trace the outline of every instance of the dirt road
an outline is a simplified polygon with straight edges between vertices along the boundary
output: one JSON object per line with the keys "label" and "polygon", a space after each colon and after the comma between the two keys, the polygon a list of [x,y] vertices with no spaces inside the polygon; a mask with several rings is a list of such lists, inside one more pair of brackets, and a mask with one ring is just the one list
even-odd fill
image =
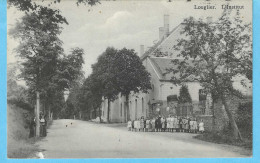
{"label": "dirt road", "polygon": [[163,133],[131,132],[117,125],[97,124],[90,122],[75,120],[55,120],[48,131],[48,136],[37,143],[42,150],[45,158],[182,158],[215,157],[250,157],[250,152],[241,148],[233,146],[210,143],[198,140],[192,138],[193,134],[183,133]]}

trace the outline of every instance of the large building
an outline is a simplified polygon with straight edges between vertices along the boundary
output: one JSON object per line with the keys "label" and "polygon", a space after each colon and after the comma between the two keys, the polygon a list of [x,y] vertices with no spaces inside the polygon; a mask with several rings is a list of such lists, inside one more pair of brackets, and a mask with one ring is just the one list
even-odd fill
{"label": "large building", "polygon": [[[212,117],[212,112],[211,108],[212,102],[210,95],[205,94],[199,82],[188,82],[185,84],[188,88],[192,100],[192,104],[178,104],[177,100],[177,96],[179,96],[180,86],[176,86],[171,82],[171,78],[173,74],[166,73],[167,69],[172,67],[173,65],[171,61],[174,59],[183,59],[176,56],[173,46],[181,36],[180,32],[183,28],[185,24],[181,24],[174,28],[173,30],[169,31],[169,15],[164,15],[164,27],[159,27],[159,41],[151,48],[148,51],[144,52],[144,47],[145,46],[141,45],[140,50],[140,57],[146,69],[151,75],[151,80],[152,88],[148,94],[141,93],[137,94],[130,93],[129,98],[129,109],[127,109],[125,102],[125,97],[120,95],[119,94],[118,99],[110,103],[111,110],[109,116],[110,122],[125,122],[129,120],[133,120],[141,118],[142,116],[147,117],[152,117],[158,115],[158,114],[166,116],[170,114],[181,116],[203,116],[206,118]],[[102,117],[103,121],[107,121],[107,100],[103,100],[102,107]],[[172,57],[162,57],[159,53],[168,53]]]}

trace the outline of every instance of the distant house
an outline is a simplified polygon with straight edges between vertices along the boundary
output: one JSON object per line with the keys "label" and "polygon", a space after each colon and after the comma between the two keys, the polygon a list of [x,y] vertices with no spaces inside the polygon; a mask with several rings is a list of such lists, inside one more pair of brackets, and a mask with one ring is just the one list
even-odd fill
{"label": "distant house", "polygon": [[[125,106],[125,97],[120,95],[118,99],[111,103],[110,122],[125,122],[129,120],[133,120],[141,118],[142,116],[147,117],[152,117],[160,114],[161,115],[167,116],[170,114],[181,116],[199,116],[212,117],[212,112],[211,108],[212,104],[211,96],[205,93],[200,83],[194,81],[185,83],[187,86],[193,103],[187,104],[178,104],[177,98],[181,86],[175,86],[171,81],[172,74],[165,73],[167,69],[174,65],[170,62],[174,59],[183,59],[178,57],[177,57],[172,46],[177,43],[177,40],[181,37],[180,32],[183,28],[185,24],[180,24],[171,31],[169,31],[169,15],[164,15],[164,27],[159,27],[159,41],[152,47],[144,53],[143,46],[141,46],[141,52],[140,57],[144,65],[147,70],[151,75],[151,86],[152,88],[147,95],[143,93],[135,94],[131,93],[129,97],[129,110]],[[107,100],[103,100],[102,105],[102,119],[107,122]],[[171,57],[164,57],[159,53],[167,53],[172,54]]]}

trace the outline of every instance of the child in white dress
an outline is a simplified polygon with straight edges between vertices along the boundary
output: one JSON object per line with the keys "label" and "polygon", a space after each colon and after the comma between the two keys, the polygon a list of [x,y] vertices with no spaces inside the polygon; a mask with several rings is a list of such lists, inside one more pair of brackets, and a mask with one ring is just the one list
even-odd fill
{"label": "child in white dress", "polygon": [[151,121],[151,125],[152,127],[151,131],[154,132],[155,132],[155,119],[154,117]]}
{"label": "child in white dress", "polygon": [[194,132],[197,133],[198,128],[198,124],[196,118],[194,118],[193,124],[194,128],[193,126],[194,130]]}
{"label": "child in white dress", "polygon": [[132,125],[132,121],[130,119],[127,124],[128,131],[131,131]]}
{"label": "child in white dress", "polygon": [[149,128],[150,120],[148,119],[145,121],[146,125],[145,131],[149,132]]}
{"label": "child in white dress", "polygon": [[134,123],[134,129],[136,133],[137,130],[137,120],[135,120]]}
{"label": "child in white dress", "polygon": [[174,128],[174,117],[172,115],[170,118],[170,132],[173,132]]}
{"label": "child in white dress", "polygon": [[199,124],[199,132],[203,133],[204,131],[204,123],[202,119],[201,120]]}
{"label": "child in white dress", "polygon": [[141,126],[140,123],[140,119],[137,120],[137,126],[136,124],[137,128],[136,126],[138,132],[139,131],[140,131]]}
{"label": "child in white dress", "polygon": [[193,122],[194,122],[192,118],[191,119],[189,124],[190,126],[190,132],[193,133],[194,131],[194,126]]}
{"label": "child in white dress", "polygon": [[166,119],[166,126],[168,133],[170,130],[170,114]]}

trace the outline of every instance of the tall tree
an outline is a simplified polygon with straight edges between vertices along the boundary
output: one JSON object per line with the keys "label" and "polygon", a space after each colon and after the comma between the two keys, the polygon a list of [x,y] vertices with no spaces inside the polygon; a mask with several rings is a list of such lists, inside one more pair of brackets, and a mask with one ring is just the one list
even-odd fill
{"label": "tall tree", "polygon": [[242,22],[241,17],[238,12],[236,14],[234,18],[231,17],[231,11],[224,11],[223,14],[216,23],[204,23],[201,19],[197,21],[192,17],[184,20],[184,27],[181,33],[183,36],[174,47],[178,54],[178,56],[185,59],[175,59],[173,62],[174,68],[170,69],[168,73],[173,73],[173,81],[178,84],[187,82],[188,81],[197,81],[205,88],[214,95],[215,98],[221,99],[230,122],[233,132],[233,137],[243,140],[227,102],[229,96],[234,94],[233,81],[233,77],[240,75],[247,75],[250,79],[250,74],[252,71],[252,33],[251,24],[246,24]]}
{"label": "tall tree", "polygon": [[[75,88],[79,87],[80,84],[83,79],[83,74],[82,67],[84,63],[84,61],[83,57],[84,53],[83,49],[79,48],[73,48],[70,53],[69,55],[60,55],[62,56],[58,59],[55,73],[54,73],[44,89],[41,93],[45,100],[45,105],[50,115],[55,108],[54,109],[56,99],[55,98],[56,96],[60,96],[61,93],[65,91],[72,90]],[[58,112],[57,107],[55,113],[56,115]]]}
{"label": "tall tree", "polygon": [[19,39],[19,45],[16,50],[19,56],[23,61],[22,65],[21,74],[22,78],[26,81],[26,83],[31,89],[35,91],[36,95],[37,112],[36,116],[37,120],[37,135],[39,135],[39,125],[38,118],[39,118],[40,94],[39,93],[44,90],[44,89],[55,72],[58,59],[59,59],[59,54],[63,53],[62,42],[57,36],[61,33],[61,29],[60,24],[65,23],[65,20],[57,15],[57,12],[44,7],[39,10],[33,13],[27,13],[17,22],[15,26],[10,32],[10,33],[14,38]]}
{"label": "tall tree", "polygon": [[37,96],[37,104],[39,109],[39,98],[45,98],[43,101],[47,104],[53,104],[52,100],[54,100],[56,95],[60,96],[60,93],[71,87],[72,82],[78,78],[82,73],[83,56],[84,52],[82,49],[78,48],[72,49],[71,54],[67,55],[67,56],[63,54],[62,41],[58,37],[62,30],[60,26],[61,24],[66,23],[66,20],[58,15],[57,11],[44,7],[32,13],[26,13],[10,32],[10,33],[14,38],[19,39],[19,45],[16,50],[19,56],[22,60],[21,76],[26,82],[30,90],[30,92],[34,94],[34,99],[36,99],[35,93]]}
{"label": "tall tree", "polygon": [[61,32],[60,24],[64,23],[64,19],[56,18],[55,16],[57,13],[47,8],[43,8],[36,13],[26,14],[21,19],[21,21],[18,21],[13,29],[10,30],[10,35],[19,40],[19,46],[15,49],[21,59],[23,60],[22,65],[22,71],[21,75],[25,80],[27,84],[36,89],[39,90],[46,86],[46,81],[49,81],[56,69],[57,64],[59,59],[59,55],[63,53],[62,43],[58,36]]}
{"label": "tall tree", "polygon": [[148,93],[148,90],[151,89],[150,76],[150,75],[145,68],[142,63],[142,62],[138,56],[133,49],[128,49],[124,48],[120,50],[119,50],[117,54],[116,53],[116,58],[114,59],[113,68],[115,74],[116,80],[116,86],[118,91],[123,95],[126,97],[126,107],[128,112],[129,110],[129,105],[128,107],[129,101],[129,95],[131,91],[134,93],[140,93],[138,92]]}
{"label": "tall tree", "polygon": [[145,69],[140,59],[135,52],[131,48],[131,50],[124,48],[118,51],[118,50],[109,47],[98,59],[98,62],[92,66],[93,70],[93,78],[99,85],[100,94],[105,97],[108,101],[108,111],[107,118],[109,123],[110,106],[110,102],[117,99],[119,92],[126,97],[126,105],[128,109],[129,94],[132,90],[135,93],[141,92],[147,93],[150,88],[150,75]]}
{"label": "tall tree", "polygon": [[100,84],[102,91],[102,96],[106,99],[108,100],[108,109],[107,119],[109,123],[110,119],[109,121],[110,114],[110,102],[115,100],[117,97],[119,93],[119,92],[118,88],[116,84],[117,84],[115,75],[116,75],[114,70],[112,69],[114,68],[113,66],[115,57],[118,51],[114,48],[110,47],[108,47],[104,53],[100,56],[99,55],[98,60],[96,64],[92,65],[93,73],[93,74],[95,78]]}
{"label": "tall tree", "polygon": [[[91,74],[85,81],[83,85],[84,95],[86,103],[89,108],[94,109],[95,117],[99,117],[101,123],[102,120],[101,117],[101,111],[102,95],[102,91],[100,86],[101,86],[99,81],[95,78],[94,74]],[[96,115],[96,114],[98,110],[98,115]]]}

